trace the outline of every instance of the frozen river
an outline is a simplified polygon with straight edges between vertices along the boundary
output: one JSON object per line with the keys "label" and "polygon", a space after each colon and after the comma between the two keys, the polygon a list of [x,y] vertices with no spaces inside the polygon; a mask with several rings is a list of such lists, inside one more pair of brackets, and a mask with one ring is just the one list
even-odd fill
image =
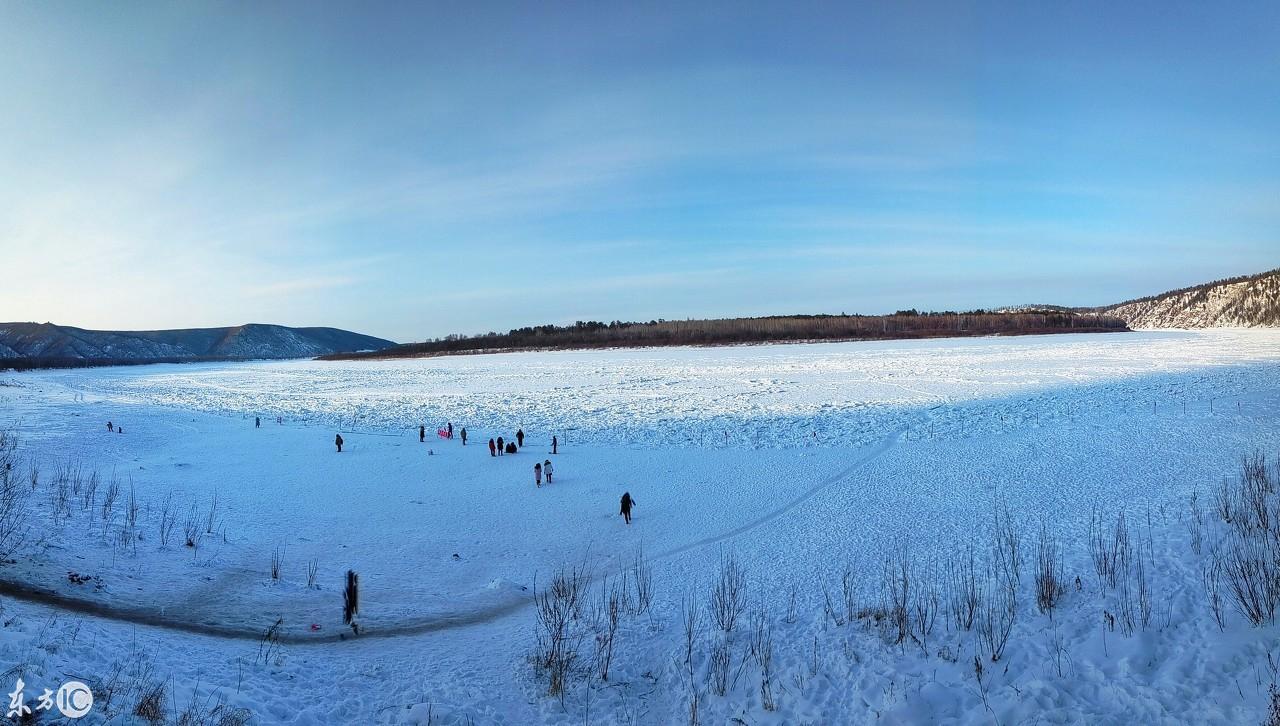
{"label": "frozen river", "polygon": [[1095,407],[1209,407],[1212,400],[1246,397],[1280,372],[1280,333],[1263,331],[1213,331],[1205,332],[1152,332],[884,342],[495,354],[376,362],[305,361],[147,366],[38,374],[86,392],[120,400],[211,412],[282,417],[356,430],[393,432],[458,422],[485,429],[553,431],[581,441],[607,445],[788,447],[822,445],[864,445],[880,439],[888,429],[919,425],[918,411],[934,410],[928,436],[968,436],[995,427],[1037,425]]}

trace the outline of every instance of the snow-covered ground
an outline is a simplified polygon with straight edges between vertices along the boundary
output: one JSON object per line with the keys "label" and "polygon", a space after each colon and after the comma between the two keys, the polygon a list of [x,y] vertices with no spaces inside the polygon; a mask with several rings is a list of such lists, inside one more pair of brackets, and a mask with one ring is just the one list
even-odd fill
{"label": "snow-covered ground", "polygon": [[[395,362],[199,364],[0,374],[0,426],[17,433],[41,480],[29,498],[29,541],[0,575],[110,610],[97,617],[5,596],[0,642],[6,692],[21,675],[32,699],[73,675],[117,696],[91,715],[128,723],[139,696],[103,683],[165,682],[171,721],[192,703],[248,708],[260,723],[400,723],[431,718],[442,723],[687,723],[693,693],[702,723],[981,722],[1260,723],[1280,660],[1280,628],[1253,628],[1231,611],[1222,633],[1210,613],[1186,522],[1193,489],[1209,509],[1209,492],[1254,449],[1280,455],[1280,331],[1212,331],[464,356]],[[996,512],[1008,512],[1026,552],[1015,622],[1004,657],[993,663],[974,632],[953,627],[942,614],[926,642],[897,645],[871,617],[838,626],[824,611],[824,589],[842,603],[840,576],[848,568],[859,609],[880,606],[883,556],[905,547],[922,582],[972,546],[985,570]],[[655,582],[652,608],[622,619],[608,682],[589,676],[595,634],[582,641],[583,665],[563,697],[551,697],[531,662],[538,634],[532,596],[558,568],[580,566],[591,578],[592,599],[642,552]],[[1129,635],[1105,626],[1117,594],[1097,581],[1087,545],[1094,507],[1111,523],[1121,509],[1149,558],[1157,611],[1148,626]],[[1070,587],[1053,619],[1037,611],[1030,573],[1042,521],[1058,538]],[[749,606],[732,635],[718,634],[706,609],[721,560],[730,554],[745,566]],[[770,693],[777,710],[765,710],[760,659],[750,657],[753,623],[761,612],[774,641]],[[85,482],[61,509],[54,474],[69,463],[100,474],[91,508]],[[342,624],[342,579],[349,568],[361,575],[360,637]],[[484,444],[521,428],[529,435],[521,454],[493,459]],[[688,674],[682,607],[691,601],[702,611]],[[721,647],[729,651],[731,687],[719,696],[709,659]],[[531,466],[553,459],[556,482],[536,489]],[[469,430],[469,444],[434,437],[447,420]],[[617,514],[624,490],[639,502],[630,528]],[[122,493],[104,520],[103,500],[113,480]],[[158,529],[168,510],[177,530],[163,546]],[[126,522],[130,491],[139,503],[136,528]],[[198,532],[197,548],[183,546],[188,519]],[[258,642],[278,619],[279,645]],[[275,552],[283,563],[279,582],[269,576]],[[305,583],[314,561],[318,588]]]}

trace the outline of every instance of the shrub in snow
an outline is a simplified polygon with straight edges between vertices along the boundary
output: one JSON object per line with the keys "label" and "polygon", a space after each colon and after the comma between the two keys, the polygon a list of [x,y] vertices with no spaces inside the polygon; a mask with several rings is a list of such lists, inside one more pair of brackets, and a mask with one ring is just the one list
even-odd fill
{"label": "shrub in snow", "polygon": [[729,552],[721,555],[720,570],[712,591],[710,602],[710,610],[713,618],[719,628],[726,633],[732,632],[739,617],[746,607],[746,579],[745,572],[733,553]]}
{"label": "shrub in snow", "polygon": [[614,653],[614,645],[623,610],[623,597],[617,581],[612,582],[606,581],[601,584],[598,602],[592,614],[592,620],[595,631],[595,671],[602,681],[608,681],[610,668]]}
{"label": "shrub in snow", "polygon": [[948,575],[946,583],[947,593],[946,598],[952,622],[958,630],[968,631],[972,629],[982,601],[983,593],[979,582],[973,546],[970,544],[967,549],[966,556],[959,561],[951,561],[948,566]]}
{"label": "shrub in snow", "polygon": [[579,658],[579,647],[584,635],[579,619],[586,583],[585,571],[578,568],[557,571],[547,588],[539,590],[535,583],[535,596],[537,635],[536,667],[548,677],[548,694],[563,696],[568,678]]}
{"label": "shrub in snow", "polygon": [[1277,607],[1280,603],[1280,462],[1269,469],[1265,455],[1257,453],[1242,459],[1240,476],[1233,482],[1224,482],[1218,492],[1218,511],[1226,527],[1221,543],[1214,551],[1215,564],[1220,559],[1222,574],[1237,610],[1256,626],[1275,622]]}
{"label": "shrub in snow", "polygon": [[756,617],[751,640],[751,652],[760,668],[761,676],[760,690],[762,707],[767,711],[772,711],[776,709],[773,693],[773,631],[763,611]]}
{"label": "shrub in snow", "polygon": [[1004,652],[1016,618],[1016,594],[1013,589],[1003,586],[997,586],[988,589],[980,609],[977,624],[980,641],[993,662],[999,661]]}
{"label": "shrub in snow", "polygon": [[928,639],[932,633],[941,604],[941,597],[938,589],[936,571],[933,566],[921,569],[914,597],[912,610],[914,635],[924,654],[928,656]]}
{"label": "shrub in snow", "polygon": [[1048,614],[1051,618],[1060,598],[1065,591],[1060,557],[1057,540],[1049,531],[1047,523],[1042,520],[1037,550],[1035,581],[1037,604],[1041,612]]}
{"label": "shrub in snow", "polygon": [[910,605],[914,592],[914,573],[906,545],[900,542],[885,558],[883,567],[882,588],[884,608],[888,616],[890,625],[896,631],[894,643],[899,645],[904,643],[911,633]]}
{"label": "shrub in snow", "polygon": [[[27,501],[30,493],[19,481],[18,468],[18,444],[16,438],[8,432],[0,431],[0,560],[8,560],[21,545],[25,538]],[[33,467],[30,476],[32,483],[38,481],[38,471]]]}
{"label": "shrub in snow", "polygon": [[183,524],[183,530],[185,546],[192,548],[198,548],[199,543],[201,536],[201,528],[199,522],[199,518],[194,503],[191,507]]}
{"label": "shrub in snow", "polygon": [[644,556],[642,551],[638,551],[631,567],[631,579],[635,592],[635,615],[641,615],[647,612],[653,600],[654,590],[652,570]]}
{"label": "shrub in snow", "polygon": [[134,709],[134,715],[150,723],[163,723],[166,719],[166,688],[164,682],[156,682],[144,688]]}
{"label": "shrub in snow", "polygon": [[159,539],[161,548],[166,548],[171,540],[174,528],[176,524],[176,512],[173,507],[172,498],[172,494],[170,491],[166,496],[162,505],[159,521]]}

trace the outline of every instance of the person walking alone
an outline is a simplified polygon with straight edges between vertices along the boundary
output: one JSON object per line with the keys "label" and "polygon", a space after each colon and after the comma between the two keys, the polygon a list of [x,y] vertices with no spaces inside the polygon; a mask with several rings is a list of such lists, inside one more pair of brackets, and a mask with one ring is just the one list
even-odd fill
{"label": "person walking alone", "polygon": [[517,442],[517,446],[522,448],[525,436],[523,431],[521,427],[516,433]]}
{"label": "person walking alone", "polygon": [[425,425],[420,425],[419,430],[420,443],[425,443]]}
{"label": "person walking alone", "polygon": [[539,463],[535,463],[534,467],[535,480],[536,486],[540,487],[542,478],[542,465]]}
{"label": "person walking alone", "polygon": [[255,417],[255,428],[260,428],[261,424],[261,420],[260,417]]}
{"label": "person walking alone", "polygon": [[488,445],[491,456],[492,457],[496,456],[496,445],[494,439],[490,438],[488,442]]}
{"label": "person walking alone", "polygon": [[627,525],[631,525],[631,509],[637,504],[628,492],[625,492],[621,499],[620,513],[624,518]]}
{"label": "person walking alone", "polygon": [[461,443],[465,446],[467,442],[467,431],[465,427],[463,427],[460,433]]}
{"label": "person walking alone", "polygon": [[338,453],[341,453],[343,444],[344,443],[343,439],[340,434],[337,434],[335,438],[335,443]]}
{"label": "person walking alone", "polygon": [[447,438],[453,439],[453,425],[451,422],[447,422]]}
{"label": "person walking alone", "polygon": [[552,446],[552,455],[557,454],[558,441],[557,437],[553,435]]}

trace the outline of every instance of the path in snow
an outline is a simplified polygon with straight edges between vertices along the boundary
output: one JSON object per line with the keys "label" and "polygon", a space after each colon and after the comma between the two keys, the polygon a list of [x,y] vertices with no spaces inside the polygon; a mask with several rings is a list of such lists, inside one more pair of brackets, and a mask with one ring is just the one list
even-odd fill
{"label": "path in snow", "polygon": [[750,522],[723,533],[717,534],[658,554],[652,559],[661,560],[739,536],[769,523],[790,512],[824,490],[848,477],[856,471],[883,454],[898,443],[910,427],[902,426],[867,451],[852,464],[807,490],[788,503]]}

